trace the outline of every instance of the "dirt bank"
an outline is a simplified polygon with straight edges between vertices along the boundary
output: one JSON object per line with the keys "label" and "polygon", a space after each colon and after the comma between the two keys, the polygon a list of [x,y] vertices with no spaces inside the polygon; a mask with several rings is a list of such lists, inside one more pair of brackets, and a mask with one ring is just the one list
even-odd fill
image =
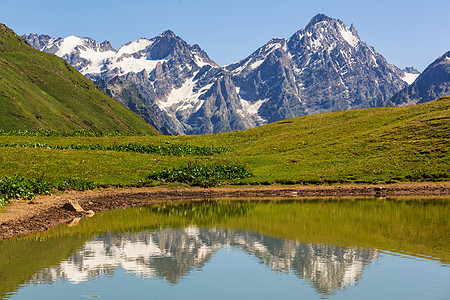
{"label": "dirt bank", "polygon": [[7,239],[12,237],[45,230],[84,214],[62,209],[62,206],[70,200],[76,200],[86,210],[92,210],[96,212],[140,206],[162,201],[175,200],[204,199],[235,198],[323,197],[354,197],[358,196],[367,197],[402,196],[435,196],[450,195],[450,182],[443,183],[416,183],[385,185],[381,186],[369,185],[319,186],[278,186],[226,187],[206,189],[196,188],[152,188],[108,189],[80,192],[71,192],[49,196],[41,196],[32,201],[16,200],[0,213],[0,239]]}

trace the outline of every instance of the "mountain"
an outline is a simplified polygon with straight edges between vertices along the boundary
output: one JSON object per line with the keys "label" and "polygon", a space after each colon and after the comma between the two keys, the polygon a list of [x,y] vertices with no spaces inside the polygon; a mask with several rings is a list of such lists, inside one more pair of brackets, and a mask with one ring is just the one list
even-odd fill
{"label": "mountain", "polygon": [[58,57],[41,52],[35,50],[5,25],[0,24],[0,130],[74,129],[81,128],[89,130],[118,131],[122,132],[152,134],[160,134],[150,126],[139,116],[118,103],[104,93],[95,85],[63,60]]}
{"label": "mountain", "polygon": [[390,64],[371,47],[361,41],[354,26],[348,27],[341,21],[320,14],[315,16],[305,28],[298,31],[288,39],[273,39],[244,60],[226,67],[232,74],[240,94],[244,98],[251,103],[263,102],[258,111],[268,123],[292,116],[350,109],[380,106],[384,100],[389,99],[394,93],[408,84],[402,79],[405,72]]}
{"label": "mountain", "polygon": [[450,95],[450,51],[448,51],[428,66],[420,76],[409,86],[403,89],[395,95],[388,101],[384,104],[387,106],[402,106],[432,101],[438,98]]}
{"label": "mountain", "polygon": [[228,66],[219,66],[197,45],[190,45],[169,30],[151,39],[143,38],[125,45],[116,51],[108,41],[98,43],[91,39],[72,36],[65,38],[54,38],[44,35],[31,34],[22,36],[36,49],[56,54],[67,61],[88,78],[95,81],[102,80],[107,83],[118,76],[133,83],[139,91],[146,106],[151,106],[157,109],[166,128],[173,133],[184,134],[213,133],[245,129],[301,115],[357,108],[380,106],[408,84],[417,75],[413,69],[402,70],[390,64],[372,47],[361,41],[354,26],[347,27],[342,21],[319,14],[312,19],[308,25],[287,39],[279,38],[273,39],[246,58]]}

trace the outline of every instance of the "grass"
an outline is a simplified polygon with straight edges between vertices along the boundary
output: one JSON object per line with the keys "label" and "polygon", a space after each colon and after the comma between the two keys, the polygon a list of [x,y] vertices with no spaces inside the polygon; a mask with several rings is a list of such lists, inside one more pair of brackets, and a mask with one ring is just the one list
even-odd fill
{"label": "grass", "polygon": [[0,130],[0,135],[13,136],[40,136],[45,137],[56,136],[73,137],[77,136],[78,137],[94,137],[117,136],[129,136],[132,134],[128,132],[119,132],[115,131],[111,132],[105,131],[99,131],[87,130],[78,128],[71,130],[62,130],[58,131],[47,129],[28,131],[30,130]]}
{"label": "grass", "polygon": [[[253,177],[242,177],[238,180],[219,180],[217,184],[345,184],[354,183],[382,184],[427,181],[448,181],[450,177],[450,146],[448,134],[450,130],[450,96],[424,104],[399,108],[378,108],[355,110],[307,116],[282,121],[243,131],[195,136],[120,136],[37,135],[32,134],[0,135],[0,145],[30,145],[26,147],[0,147],[0,177],[20,176],[31,180],[43,177],[50,182],[60,182],[62,178],[85,178],[98,185],[126,186],[142,184],[150,174],[161,174],[184,170],[190,165],[212,166],[217,165],[240,165],[253,174]],[[183,147],[188,151],[176,154],[147,151],[140,151],[151,145]],[[176,180],[181,185],[199,185],[193,181]],[[162,180],[151,184],[166,184]],[[199,149],[189,153],[190,149]]]}

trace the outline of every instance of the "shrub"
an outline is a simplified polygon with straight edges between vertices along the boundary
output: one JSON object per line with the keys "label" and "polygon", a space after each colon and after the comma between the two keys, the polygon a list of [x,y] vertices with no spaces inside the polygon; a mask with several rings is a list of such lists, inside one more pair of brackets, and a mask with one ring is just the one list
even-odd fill
{"label": "shrub", "polygon": [[179,168],[165,169],[161,171],[156,171],[149,174],[148,179],[156,180],[164,182],[175,182],[186,183],[193,186],[210,187],[215,186],[227,180],[236,180],[254,176],[251,172],[247,171],[244,166],[236,164],[222,165],[224,164],[218,164],[210,166],[202,165],[191,165],[187,167]]}
{"label": "shrub", "polygon": [[0,206],[4,206],[5,204],[10,202],[10,200],[15,198],[29,200],[33,199],[36,195],[51,194],[53,189],[52,184],[41,179],[26,179],[20,176],[16,176],[11,178],[7,178],[7,177],[0,179]]}
{"label": "shrub", "polygon": [[30,179],[26,179],[20,176],[0,178],[0,207],[2,207],[9,203],[11,199],[19,199],[30,200],[39,195],[51,195],[54,189],[63,190],[68,190],[70,189],[79,191],[96,188],[97,185],[86,179],[69,178],[63,179],[57,186],[40,178]]}
{"label": "shrub", "polygon": [[57,190],[75,190],[80,191],[94,189],[98,186],[97,185],[91,181],[87,179],[69,178],[65,178],[67,179],[63,179],[57,186]]}

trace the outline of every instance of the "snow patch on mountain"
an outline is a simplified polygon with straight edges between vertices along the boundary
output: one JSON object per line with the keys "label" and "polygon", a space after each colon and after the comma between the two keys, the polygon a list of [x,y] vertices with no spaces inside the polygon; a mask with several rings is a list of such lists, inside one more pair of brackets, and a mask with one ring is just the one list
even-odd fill
{"label": "snow patch on mountain", "polygon": [[353,34],[349,28],[344,26],[340,26],[342,27],[339,30],[339,31],[341,35],[344,39],[348,43],[353,47],[356,47],[359,41],[359,38]]}
{"label": "snow patch on mountain", "polygon": [[142,38],[138,40],[137,41],[131,42],[123,46],[118,50],[117,55],[119,56],[123,54],[132,54],[137,53],[143,50],[144,50],[150,46],[154,43],[154,40],[150,40]]}
{"label": "snow patch on mountain", "polygon": [[250,66],[251,69],[255,69],[261,65],[264,61],[264,59],[260,59],[262,60],[258,60],[252,63]]}
{"label": "snow patch on mountain", "polygon": [[175,111],[179,109],[181,103],[190,103],[194,102],[195,103],[200,102],[193,90],[195,83],[192,78],[188,78],[185,82],[180,88],[174,89],[170,93],[165,101],[159,101],[159,107],[167,111],[175,105]]}
{"label": "snow patch on mountain", "polygon": [[[115,57],[110,60],[109,64],[113,64],[115,68],[120,68],[120,75],[124,75],[131,72],[138,73],[145,70],[149,73],[153,71],[156,67],[158,63],[163,63],[169,60],[170,56],[160,60],[152,60],[145,57],[138,58],[128,57],[123,58],[119,59]],[[85,72],[88,73],[99,73],[102,71],[97,69],[93,69],[92,72]]]}
{"label": "snow patch on mountain", "polygon": [[263,119],[258,113],[259,109],[260,109],[261,105],[268,101],[270,99],[257,100],[259,101],[253,102],[245,100],[244,100],[241,96],[240,101],[242,108],[237,110],[238,114],[242,116],[242,117],[246,117],[248,113],[249,114],[250,114],[252,118],[256,121],[261,124],[267,124],[267,120]]}
{"label": "snow patch on mountain", "polygon": [[75,48],[84,44],[84,42],[82,38],[78,37],[72,35],[62,40],[59,46],[59,50],[56,53],[56,55],[61,57],[68,53],[75,51]]}
{"label": "snow patch on mountain", "polygon": [[184,110],[192,110],[192,114],[196,112],[201,108],[205,101],[200,99],[201,94],[202,95],[212,87],[213,83],[208,84],[201,88],[197,90],[195,88],[198,83],[192,79],[196,77],[194,76],[192,77],[187,79],[181,87],[171,91],[166,100],[162,100],[158,102],[158,106],[162,109],[169,113],[173,113]]}
{"label": "snow patch on mountain", "polygon": [[202,68],[204,66],[211,66],[211,64],[210,63],[206,61],[201,57],[196,54],[194,54],[194,61],[199,68]]}
{"label": "snow patch on mountain", "polygon": [[403,76],[401,78],[410,85],[411,84],[415,81],[420,74],[412,73],[405,72]]}

